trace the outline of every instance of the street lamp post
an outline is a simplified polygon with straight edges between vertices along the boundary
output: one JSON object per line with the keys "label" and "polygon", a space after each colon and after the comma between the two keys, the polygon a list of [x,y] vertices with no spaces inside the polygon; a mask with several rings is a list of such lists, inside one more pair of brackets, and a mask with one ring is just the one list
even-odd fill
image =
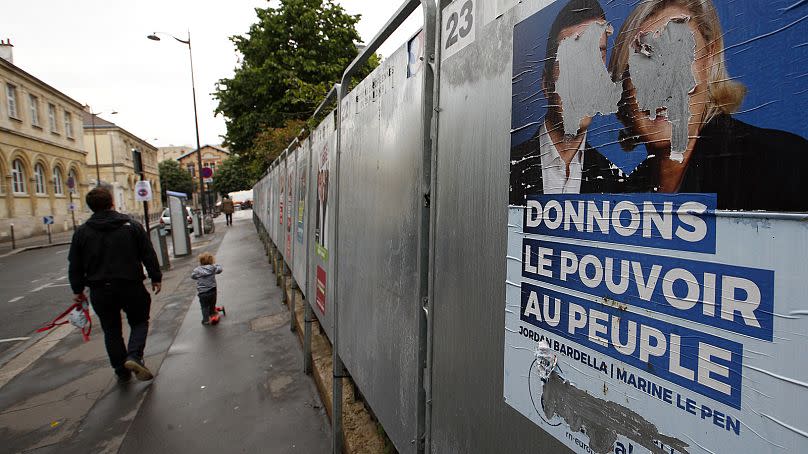
{"label": "street lamp post", "polygon": [[[162,32],[156,32],[146,37],[151,40],[160,41],[158,34],[167,35],[179,42],[188,46],[190,63],[194,116],[196,132],[197,153],[197,172],[199,183],[199,195],[203,216],[203,223],[208,211],[207,203],[204,194],[204,179],[202,175],[202,169],[201,148],[199,132],[198,118],[193,65],[190,32],[188,30],[188,38],[184,40],[170,34]],[[204,224],[200,233],[204,234]]]}

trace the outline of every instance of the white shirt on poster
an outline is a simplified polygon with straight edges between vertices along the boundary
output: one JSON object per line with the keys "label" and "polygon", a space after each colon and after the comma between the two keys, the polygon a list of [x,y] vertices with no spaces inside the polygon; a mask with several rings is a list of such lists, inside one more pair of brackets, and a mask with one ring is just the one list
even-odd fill
{"label": "white shirt on poster", "polygon": [[584,155],[584,149],[586,141],[586,132],[584,132],[581,142],[577,151],[573,157],[569,165],[569,176],[567,175],[566,164],[560,155],[556,147],[553,143],[549,135],[545,124],[543,124],[540,130],[540,153],[542,169],[542,174],[543,190],[544,194],[575,194],[580,193]]}

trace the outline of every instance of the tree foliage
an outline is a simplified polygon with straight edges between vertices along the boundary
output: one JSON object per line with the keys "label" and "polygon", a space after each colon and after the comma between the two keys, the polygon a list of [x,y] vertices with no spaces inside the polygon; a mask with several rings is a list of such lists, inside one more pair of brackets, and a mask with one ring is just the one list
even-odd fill
{"label": "tree foliage", "polygon": [[[258,19],[246,35],[230,37],[241,56],[241,61],[232,78],[219,80],[214,95],[218,101],[216,113],[224,115],[227,129],[225,140],[233,151],[242,155],[247,162],[266,162],[266,156],[258,156],[254,153],[266,153],[267,137],[258,137],[262,132],[274,136],[284,135],[291,120],[307,120],[332,85],[338,81],[346,67],[357,56],[360,39],[355,27],[361,16],[348,14],[331,0],[280,0],[280,7],[256,8]],[[375,55],[357,77],[362,78],[379,64]],[[276,132],[267,132],[273,129],[281,129]]]}
{"label": "tree foliage", "polygon": [[263,173],[269,166],[285,149],[296,137],[303,139],[299,135],[307,123],[301,120],[289,120],[283,127],[266,129],[258,133],[253,143],[252,154],[252,160],[249,167],[256,179],[261,177]]}
{"label": "tree foliage", "polygon": [[166,190],[186,193],[190,197],[194,191],[194,181],[192,175],[187,170],[183,169],[176,160],[164,160],[158,164],[161,192],[161,196],[163,201],[167,200],[166,194]]}
{"label": "tree foliage", "polygon": [[212,185],[212,189],[222,195],[232,192],[250,189],[254,185],[256,180],[251,177],[244,169],[237,156],[231,156],[224,160],[220,166],[216,170]]}

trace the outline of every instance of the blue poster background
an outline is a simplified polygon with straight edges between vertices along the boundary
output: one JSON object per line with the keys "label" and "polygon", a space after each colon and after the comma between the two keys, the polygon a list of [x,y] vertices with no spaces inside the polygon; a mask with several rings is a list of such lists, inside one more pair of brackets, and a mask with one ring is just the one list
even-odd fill
{"label": "blue poster background", "polygon": [[[808,37],[808,2],[800,0],[744,1],[728,1],[714,0],[724,34],[725,56],[730,76],[746,86],[747,93],[742,106],[732,117],[758,127],[776,129],[808,137],[808,123],[805,119],[805,107],[808,103]],[[559,0],[514,26],[512,130],[511,145],[516,146],[532,137],[540,127],[546,110],[546,102],[541,87],[542,68],[545,57],[547,35],[553,21],[568,0]],[[626,173],[630,173],[646,158],[646,151],[642,146],[626,153],[617,142],[617,132],[622,126],[614,115],[595,117],[589,129],[588,142]],[[616,35],[626,17],[636,4],[636,0],[601,0],[600,3],[615,32],[608,40],[607,62],[610,58]]]}

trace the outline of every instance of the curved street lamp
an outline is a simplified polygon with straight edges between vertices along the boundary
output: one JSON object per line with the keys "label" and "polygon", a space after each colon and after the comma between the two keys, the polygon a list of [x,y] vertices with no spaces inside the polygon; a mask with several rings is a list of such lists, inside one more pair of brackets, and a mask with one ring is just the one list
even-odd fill
{"label": "curved street lamp", "polygon": [[[147,36],[148,39],[155,41],[162,41],[158,35],[164,35],[172,38],[179,42],[188,46],[191,76],[193,103],[196,132],[198,176],[199,180],[199,196],[203,214],[203,218],[207,216],[208,211],[204,193],[204,180],[202,176],[202,171],[201,148],[199,132],[197,107],[195,91],[195,86],[193,64],[191,45],[190,31],[188,31],[188,37],[184,40],[165,32],[155,32]],[[204,234],[204,227],[202,227],[200,233]]]}

